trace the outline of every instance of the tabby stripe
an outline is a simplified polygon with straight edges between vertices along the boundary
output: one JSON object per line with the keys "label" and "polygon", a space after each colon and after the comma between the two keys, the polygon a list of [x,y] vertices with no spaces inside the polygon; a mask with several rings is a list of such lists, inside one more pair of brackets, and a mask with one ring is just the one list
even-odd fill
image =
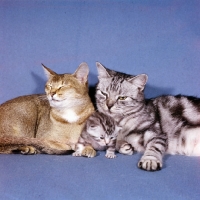
{"label": "tabby stripe", "polygon": [[150,150],[155,151],[153,152],[158,152],[162,155],[163,154],[161,150],[154,146],[153,147],[152,146]]}
{"label": "tabby stripe", "polygon": [[163,146],[164,147],[166,147],[166,143],[159,141],[157,141],[156,144],[159,144]]}
{"label": "tabby stripe", "polygon": [[151,138],[151,139],[147,141],[147,144],[154,140],[154,139],[158,140],[162,140],[160,141],[155,141],[157,142],[154,143],[160,143],[161,145],[162,142],[160,142],[163,141],[163,142],[164,145],[165,144],[164,140],[165,142],[166,140],[166,139],[155,137]]}
{"label": "tabby stripe", "polygon": [[151,138],[151,139],[147,141],[146,145],[156,139],[158,138],[156,137],[155,137]]}

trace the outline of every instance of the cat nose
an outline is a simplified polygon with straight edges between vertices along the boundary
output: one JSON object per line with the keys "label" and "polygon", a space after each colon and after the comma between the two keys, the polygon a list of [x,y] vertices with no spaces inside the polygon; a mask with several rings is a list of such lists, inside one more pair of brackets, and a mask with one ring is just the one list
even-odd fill
{"label": "cat nose", "polygon": [[107,104],[108,109],[111,109],[113,105],[114,104]]}
{"label": "cat nose", "polygon": [[104,140],[107,147],[107,145],[108,145],[110,141],[108,140],[110,139],[106,139]]}
{"label": "cat nose", "polygon": [[114,104],[113,101],[107,101],[107,105],[108,109],[111,109],[112,108]]}
{"label": "cat nose", "polygon": [[50,94],[52,98],[56,93],[57,92],[52,92]]}

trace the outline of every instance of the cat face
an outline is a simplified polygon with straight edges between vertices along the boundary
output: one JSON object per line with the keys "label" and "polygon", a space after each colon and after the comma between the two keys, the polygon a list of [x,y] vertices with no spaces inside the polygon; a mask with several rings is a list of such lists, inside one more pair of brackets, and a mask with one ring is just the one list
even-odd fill
{"label": "cat face", "polygon": [[60,108],[67,107],[73,107],[73,105],[78,105],[78,103],[83,96],[84,94],[88,92],[87,82],[88,72],[89,74],[89,69],[86,63],[82,63],[79,67],[74,74],[61,74],[61,75],[54,72],[50,69],[46,67],[43,64],[44,70],[48,78],[48,80],[45,87],[45,91],[51,107],[56,107]]}
{"label": "cat face", "polygon": [[92,137],[100,146],[111,146],[115,145],[118,133],[121,129],[121,127],[118,127],[115,123],[113,119],[101,113],[95,113],[91,115],[87,122],[87,132],[91,138]]}
{"label": "cat face", "polygon": [[144,95],[143,92],[147,79],[147,75],[143,74],[136,76],[129,75],[122,73],[116,72],[108,69],[99,63],[97,63],[97,67],[99,76],[98,77],[99,81],[97,85],[96,92],[96,99],[98,110],[107,114],[113,117],[117,115],[122,115],[127,114],[131,112],[137,111],[138,108],[140,104],[144,99]]}

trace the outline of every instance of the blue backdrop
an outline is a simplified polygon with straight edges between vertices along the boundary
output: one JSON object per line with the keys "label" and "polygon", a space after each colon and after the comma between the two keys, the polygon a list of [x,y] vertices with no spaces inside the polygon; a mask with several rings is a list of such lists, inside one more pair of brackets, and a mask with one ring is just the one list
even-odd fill
{"label": "blue backdrop", "polygon": [[40,93],[44,91],[44,83],[45,79],[41,65],[42,63],[59,73],[74,72],[80,63],[84,61],[87,62],[90,68],[90,85],[96,84],[97,80],[97,72],[95,64],[97,60],[109,68],[131,74],[147,73],[149,77],[146,93],[147,97],[152,97],[163,94],[182,94],[200,96],[200,80],[199,76],[200,72],[200,2],[197,0],[170,0],[164,1],[160,0],[145,0],[121,1],[117,0],[103,1],[88,0],[84,1],[71,0],[71,1],[58,0],[54,1],[48,0],[33,1],[19,0],[0,0],[0,103],[15,96],[33,93]]}
{"label": "blue backdrop", "polygon": [[[95,62],[98,61],[109,68],[131,74],[147,73],[149,78],[145,92],[147,98],[165,94],[180,94],[191,95],[200,97],[200,0],[194,0],[85,0],[0,0],[0,103],[17,96],[44,92],[45,77],[41,65],[41,62],[58,73],[73,73],[81,62],[87,62],[90,68],[89,84],[93,87],[97,82],[97,73]],[[54,156],[40,155],[26,157],[18,155],[0,155],[0,199],[118,199],[198,199],[200,195],[200,179],[199,158],[191,158],[180,156],[166,157],[164,170],[154,173],[148,173],[137,169],[136,165],[141,155],[127,157],[120,154],[113,162],[105,158],[103,153],[91,160],[66,156]],[[82,168],[84,177],[81,172]]]}

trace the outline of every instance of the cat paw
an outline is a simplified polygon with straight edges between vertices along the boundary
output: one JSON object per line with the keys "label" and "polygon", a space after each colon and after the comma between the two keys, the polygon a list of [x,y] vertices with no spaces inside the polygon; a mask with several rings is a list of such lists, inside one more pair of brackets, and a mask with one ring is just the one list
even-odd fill
{"label": "cat paw", "polygon": [[132,155],[134,151],[133,152],[133,148],[131,144],[125,143],[121,145],[119,151],[119,153],[127,155]]}
{"label": "cat paw", "polygon": [[110,159],[116,158],[116,155],[112,153],[106,153],[106,155],[105,156]]}
{"label": "cat paw", "polygon": [[77,157],[78,157],[82,156],[81,152],[75,152],[71,155]]}
{"label": "cat paw", "polygon": [[34,147],[30,146],[23,146],[25,147],[21,147],[17,150],[20,151],[21,154],[26,155],[32,155],[37,154],[37,151]]}
{"label": "cat paw", "polygon": [[162,162],[155,158],[156,159],[143,158],[139,161],[138,166],[139,168],[145,170],[150,171],[154,171],[161,170],[162,166]]}
{"label": "cat paw", "polygon": [[87,156],[85,157],[91,158],[96,156],[96,152],[92,147],[88,146],[86,146],[82,152],[82,156]]}

